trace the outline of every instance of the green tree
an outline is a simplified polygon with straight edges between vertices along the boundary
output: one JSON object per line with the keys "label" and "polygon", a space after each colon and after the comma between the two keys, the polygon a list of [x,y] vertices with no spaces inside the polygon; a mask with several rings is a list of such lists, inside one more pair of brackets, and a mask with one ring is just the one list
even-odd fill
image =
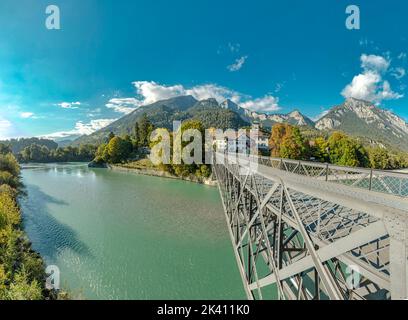
{"label": "green tree", "polygon": [[107,139],[107,143],[109,143],[115,136],[115,134],[111,131],[108,136]]}
{"label": "green tree", "polygon": [[21,272],[17,273],[14,280],[11,284],[8,293],[8,300],[40,300],[43,298],[42,293],[42,289],[37,280],[29,281],[26,271],[22,270]]}
{"label": "green tree", "polygon": [[113,163],[119,163],[127,159],[131,152],[131,150],[132,146],[130,142],[123,139],[117,136],[115,136],[115,137],[111,139],[104,151],[104,153],[103,158],[108,161],[106,162]]}
{"label": "green tree", "polygon": [[[178,176],[185,177],[191,175],[195,175],[199,177],[204,177],[206,178],[210,176],[211,170],[209,165],[204,164],[205,154],[205,144],[204,138],[202,142],[202,147],[201,151],[202,155],[201,163],[185,164],[182,159],[181,164],[172,164],[172,171]],[[197,120],[190,120],[182,123],[181,130],[181,135],[186,131],[192,129],[198,130],[203,138],[206,130],[205,129],[201,122]],[[192,137],[190,141],[182,141],[181,147],[184,148],[193,141]],[[191,156],[195,156],[192,153]],[[174,140],[174,135],[172,140]]]}
{"label": "green tree", "polygon": [[11,186],[13,188],[17,189],[21,187],[21,183],[19,178],[20,172],[20,168],[18,163],[15,157],[10,153],[6,154],[7,155],[0,154],[0,185],[4,185],[3,184]]}
{"label": "green tree", "polygon": [[95,162],[99,163],[108,162],[108,155],[106,150],[107,148],[107,144],[105,143],[98,146],[95,156]]}
{"label": "green tree", "polygon": [[139,145],[140,139],[140,135],[139,122],[136,122],[135,125],[134,130],[134,134],[135,146],[137,147]]}
{"label": "green tree", "polygon": [[9,144],[1,143],[0,144],[0,154],[7,154],[12,152],[12,150]]}
{"label": "green tree", "polygon": [[321,162],[329,162],[330,160],[328,152],[328,143],[325,138],[321,137],[318,137],[313,140],[312,146],[310,151],[312,157]]}
{"label": "green tree", "polygon": [[370,165],[372,169],[392,169],[393,166],[392,163],[391,155],[384,148],[376,147],[368,149]]}
{"label": "green tree", "polygon": [[341,132],[335,132],[328,138],[328,149],[330,162],[335,164],[354,167],[359,166],[364,167],[368,166],[368,155],[365,149],[358,142]]}
{"label": "green tree", "polygon": [[147,147],[149,144],[149,139],[150,135],[154,128],[152,124],[149,120],[146,114],[143,114],[143,115],[139,121],[138,125],[139,129],[139,141],[138,145],[143,147]]}
{"label": "green tree", "polygon": [[19,191],[15,189],[20,183],[19,179],[20,169],[16,160],[12,154],[0,154],[0,300],[33,300],[42,299],[45,288],[43,286],[45,275],[43,262],[39,255],[33,252],[29,243],[21,229],[21,215],[17,200]]}

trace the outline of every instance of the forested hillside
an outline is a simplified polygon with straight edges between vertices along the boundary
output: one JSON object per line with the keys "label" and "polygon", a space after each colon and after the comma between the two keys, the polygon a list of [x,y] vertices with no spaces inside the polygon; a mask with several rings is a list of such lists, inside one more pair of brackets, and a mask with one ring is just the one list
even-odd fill
{"label": "forested hillside", "polygon": [[250,124],[244,120],[233,110],[222,108],[215,99],[210,99],[198,101],[191,96],[180,96],[170,99],[156,102],[150,105],[146,105],[123,117],[104,128],[88,136],[84,136],[74,141],[73,145],[95,143],[99,144],[105,142],[106,136],[111,132],[117,135],[132,135],[135,123],[145,115],[156,128],[165,128],[173,130],[173,121],[200,120],[206,128],[213,127],[224,129],[231,128],[235,129]]}

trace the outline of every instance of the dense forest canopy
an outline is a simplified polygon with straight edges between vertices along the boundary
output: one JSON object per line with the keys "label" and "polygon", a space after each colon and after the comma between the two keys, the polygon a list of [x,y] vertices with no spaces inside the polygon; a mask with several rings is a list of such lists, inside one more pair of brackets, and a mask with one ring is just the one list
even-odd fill
{"label": "dense forest canopy", "polygon": [[6,140],[0,141],[0,144],[9,145],[11,148],[12,152],[16,155],[21,152],[25,148],[30,146],[34,144],[47,147],[49,150],[53,150],[57,149],[58,145],[55,141],[47,139],[32,137],[34,138],[23,138]]}
{"label": "dense forest canopy", "polygon": [[42,146],[37,144],[33,144],[26,147],[16,156],[19,162],[25,163],[30,162],[46,163],[49,162],[89,162],[94,158],[97,147],[93,145],[83,145],[76,147],[69,146],[62,148],[50,149],[45,146]]}
{"label": "dense forest canopy", "polygon": [[11,151],[20,163],[35,162],[41,163],[54,162],[82,162],[91,161],[94,157],[98,146],[86,144],[88,145],[59,147],[57,143],[51,140],[38,138],[22,138],[18,139],[13,139],[4,141],[0,141],[0,152],[7,153]]}

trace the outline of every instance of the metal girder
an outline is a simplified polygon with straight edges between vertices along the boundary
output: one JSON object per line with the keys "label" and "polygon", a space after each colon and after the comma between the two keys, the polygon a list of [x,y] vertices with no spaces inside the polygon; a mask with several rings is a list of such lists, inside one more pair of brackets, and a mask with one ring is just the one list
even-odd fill
{"label": "metal girder", "polygon": [[[386,298],[399,299],[408,297],[408,266],[407,261],[408,199],[398,196],[361,189],[351,185],[316,179],[304,163],[283,163],[284,171],[253,162],[257,158],[238,156],[231,157],[221,154],[215,154],[213,170],[217,179],[235,255],[247,295],[249,299],[365,299]],[[358,184],[364,180],[363,172],[358,172]],[[287,172],[291,170],[302,172],[302,175]]]}

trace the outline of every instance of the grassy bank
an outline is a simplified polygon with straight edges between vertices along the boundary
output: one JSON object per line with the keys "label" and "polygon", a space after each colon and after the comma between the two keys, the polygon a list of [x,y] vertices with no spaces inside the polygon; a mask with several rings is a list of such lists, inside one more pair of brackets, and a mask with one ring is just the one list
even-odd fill
{"label": "grassy bank", "polygon": [[31,245],[21,227],[21,214],[17,199],[22,187],[20,180],[20,168],[16,160],[12,154],[0,154],[0,299],[5,300],[36,300],[43,299],[47,293],[44,286],[45,280],[44,263],[40,256],[31,249]]}
{"label": "grassy bank", "polygon": [[63,298],[56,293],[50,291],[45,288],[45,282],[46,278],[44,262],[39,254],[32,250],[31,245],[27,237],[22,228],[22,221],[20,208],[17,200],[22,194],[23,187],[20,180],[20,167],[15,158],[11,153],[0,154],[0,300],[37,300]]}

